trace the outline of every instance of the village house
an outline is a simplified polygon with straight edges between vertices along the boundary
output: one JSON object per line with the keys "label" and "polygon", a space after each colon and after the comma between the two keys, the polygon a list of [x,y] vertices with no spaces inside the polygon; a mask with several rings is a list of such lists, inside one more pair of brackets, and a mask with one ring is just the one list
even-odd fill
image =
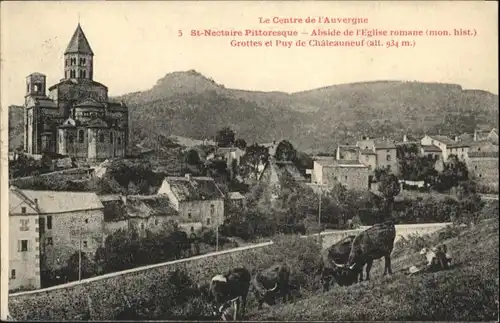
{"label": "village house", "polygon": [[179,221],[179,212],[175,209],[167,196],[155,195],[149,196],[134,195],[125,197],[125,207],[128,218],[128,227],[138,232],[140,236],[145,236],[147,231],[154,233],[158,233],[164,228],[169,227],[173,228],[173,225]]}
{"label": "village house", "polygon": [[306,181],[296,166],[290,161],[279,161],[271,157],[270,159],[264,168],[258,180],[265,185],[266,189],[270,191],[271,200],[275,200],[279,195],[282,189],[281,185],[281,181],[286,174],[288,178],[298,183],[305,183]]}
{"label": "village house", "polygon": [[331,186],[339,183],[350,189],[354,189],[365,190],[369,189],[372,178],[371,172],[369,167],[356,160],[336,160],[330,157],[323,157],[314,160],[313,167],[313,175],[312,177],[315,184]]}
{"label": "village house", "polygon": [[496,151],[478,151],[470,152],[469,155],[468,164],[467,164],[470,176],[478,180],[479,183],[485,186],[498,190],[499,182],[499,154],[498,147]]}
{"label": "village house", "polygon": [[39,215],[36,202],[31,200],[15,187],[11,187],[9,193],[9,285],[8,287],[9,291],[37,289],[41,288],[40,273],[40,259],[39,236]]}
{"label": "village house", "polygon": [[210,228],[221,225],[224,220],[224,195],[215,182],[213,178],[207,177],[192,177],[189,173],[182,177],[166,177],[158,191],[157,194],[166,196],[175,210],[179,213],[179,226],[184,228],[188,226],[190,231],[195,229],[196,223],[201,223],[202,227],[206,227]]}
{"label": "village house", "polygon": [[338,145],[336,151],[336,159],[339,160],[358,160],[359,162],[360,156],[360,148],[354,145]]}
{"label": "village house", "polygon": [[471,142],[459,141],[458,135],[454,140],[446,136],[440,135],[425,135],[421,140],[421,146],[435,146],[441,149],[442,154],[442,158],[443,162],[447,162],[450,155],[455,155],[460,160],[466,162],[468,157],[467,153]]}
{"label": "village house", "polygon": [[363,137],[363,139],[357,142],[356,146],[360,148],[360,157],[359,161],[363,164],[369,167],[372,172],[377,168],[389,168],[394,173],[398,173],[398,162],[396,145],[385,138],[377,138],[371,139],[368,137]]}
{"label": "village house", "polygon": [[245,196],[244,196],[239,192],[229,192],[229,197],[233,205],[240,208],[244,206],[245,204]]}
{"label": "village house", "polygon": [[94,259],[95,251],[104,244],[104,207],[95,193],[86,192],[48,191],[20,190],[36,208],[38,212],[39,220],[41,271],[54,271],[66,267],[71,256],[80,251],[90,260]]}

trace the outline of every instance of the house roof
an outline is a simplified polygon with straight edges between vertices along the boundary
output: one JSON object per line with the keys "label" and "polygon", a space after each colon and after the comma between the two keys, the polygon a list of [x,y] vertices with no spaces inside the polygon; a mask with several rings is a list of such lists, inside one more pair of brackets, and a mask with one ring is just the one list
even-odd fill
{"label": "house roof", "polygon": [[364,149],[360,150],[360,153],[363,155],[375,155],[377,154],[373,151],[368,149]]}
{"label": "house roof", "polygon": [[218,199],[223,199],[224,195],[215,182],[213,178],[207,177],[191,177],[189,180],[185,177],[166,177],[165,179],[169,184],[172,191],[179,201],[211,200]]}
{"label": "house roof", "polygon": [[423,145],[422,148],[424,152],[442,152],[441,149],[435,146],[431,145],[427,146],[429,145]]}
{"label": "house roof", "polygon": [[95,107],[104,108],[105,106],[103,103],[99,102],[98,101],[91,98],[87,98],[79,102],[74,106],[79,107]]}
{"label": "house roof", "polygon": [[148,196],[128,196],[126,206],[127,215],[130,217],[137,217],[146,218],[152,216],[175,216],[179,214],[172,205],[168,198],[169,197],[156,195]]}
{"label": "house roof", "polygon": [[470,147],[472,142],[466,141],[462,142],[454,142],[453,144],[447,145],[447,148],[457,148],[466,147]]}
{"label": "house roof", "polygon": [[455,143],[456,142],[447,136],[441,135],[427,135],[434,140],[435,140],[447,145],[451,145]]}
{"label": "house roof", "polygon": [[76,29],[64,53],[64,54],[75,53],[94,55],[94,54],[86,37],[80,25],[81,24],[78,24]]}
{"label": "house roof", "polygon": [[[103,209],[104,207],[99,198],[94,192],[80,192],[58,191],[48,191],[26,190],[20,190],[32,203],[36,204],[39,212],[43,214],[56,213],[62,213],[98,209]],[[35,203],[35,198],[38,201]]]}
{"label": "house roof", "polygon": [[99,118],[95,118],[97,119],[93,119],[88,123],[87,127],[92,128],[108,128],[108,126],[106,122]]}
{"label": "house roof", "polygon": [[22,214],[18,206],[24,205],[28,204],[29,208],[24,214],[38,214],[39,211],[33,201],[28,197],[20,190],[11,186],[9,194],[9,215],[20,215]]}
{"label": "house roof", "polygon": [[286,172],[294,178],[294,180],[299,181],[304,181],[305,179],[300,172],[296,166],[290,161],[270,161],[270,162],[275,168],[281,172]]}
{"label": "house roof", "polygon": [[235,200],[244,199],[245,197],[239,192],[229,192],[229,196],[231,200]]}
{"label": "house roof", "polygon": [[488,152],[469,152],[468,154],[469,158],[498,158],[499,156],[499,152],[497,151],[492,151]]}
{"label": "house roof", "polygon": [[357,160],[336,160],[332,158],[333,159],[330,159],[316,160],[317,163],[324,167],[356,167],[363,168],[368,167]]}
{"label": "house roof", "polygon": [[394,143],[389,141],[385,139],[374,139],[374,145],[375,149],[395,149],[396,147]]}

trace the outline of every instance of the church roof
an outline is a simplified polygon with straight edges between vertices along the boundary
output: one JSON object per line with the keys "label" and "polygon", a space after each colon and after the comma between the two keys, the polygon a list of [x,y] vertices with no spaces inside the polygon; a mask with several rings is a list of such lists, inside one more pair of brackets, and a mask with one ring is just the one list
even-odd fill
{"label": "church roof", "polygon": [[104,104],[101,103],[91,98],[87,98],[79,102],[74,106],[78,107],[105,107]]}
{"label": "church roof", "polygon": [[80,25],[79,23],[68,45],[64,54],[75,53],[87,54],[94,55],[94,54],[84,33]]}
{"label": "church roof", "polygon": [[92,119],[88,124],[87,127],[90,128],[108,128],[108,126],[106,122],[101,119],[97,118],[96,119]]}

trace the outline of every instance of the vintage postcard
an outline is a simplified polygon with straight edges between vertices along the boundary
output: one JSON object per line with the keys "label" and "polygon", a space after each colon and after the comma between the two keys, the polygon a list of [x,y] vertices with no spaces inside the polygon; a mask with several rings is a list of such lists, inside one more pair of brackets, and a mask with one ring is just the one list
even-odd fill
{"label": "vintage postcard", "polygon": [[19,321],[224,321],[498,321],[499,269],[498,2],[472,1],[106,1],[2,1],[1,10],[1,319]]}

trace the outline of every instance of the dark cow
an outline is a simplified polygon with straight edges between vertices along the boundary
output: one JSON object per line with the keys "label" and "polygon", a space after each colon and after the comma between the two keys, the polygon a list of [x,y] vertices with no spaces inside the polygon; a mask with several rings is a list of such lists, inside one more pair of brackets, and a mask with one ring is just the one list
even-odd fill
{"label": "dark cow", "polygon": [[260,272],[258,272],[252,280],[253,291],[258,303],[258,308],[261,309],[263,304],[274,305],[277,297],[281,296],[283,303],[286,303],[289,297],[290,289],[290,269],[286,263],[280,263],[282,264],[277,264]]}
{"label": "dark cow", "polygon": [[350,271],[358,272],[362,270],[363,267],[366,263],[366,280],[370,280],[370,271],[374,260],[384,257],[385,260],[384,275],[388,274],[392,274],[391,261],[390,257],[394,246],[394,242],[396,235],[395,227],[393,221],[387,221],[385,222],[376,224],[360,233],[356,236],[352,243],[349,257],[346,264],[336,265],[341,268],[346,268]]}
{"label": "dark cow", "polygon": [[350,235],[326,249],[322,250],[321,255],[321,265],[320,269],[321,273],[321,279],[324,291],[328,291],[333,278],[340,286],[346,286],[351,284],[357,282],[358,278],[362,281],[362,269],[360,272],[348,271],[342,270],[338,264],[343,264],[347,262],[350,254],[352,242],[353,242],[356,236]]}
{"label": "dark cow", "polygon": [[236,308],[236,312],[241,308],[241,314],[244,315],[246,311],[246,303],[251,281],[251,274],[247,269],[243,267],[235,268],[222,275],[218,275],[214,276],[209,284],[200,289],[205,289],[204,292],[213,307],[214,315],[219,315],[224,316],[223,314],[231,310],[228,309],[235,304]]}

